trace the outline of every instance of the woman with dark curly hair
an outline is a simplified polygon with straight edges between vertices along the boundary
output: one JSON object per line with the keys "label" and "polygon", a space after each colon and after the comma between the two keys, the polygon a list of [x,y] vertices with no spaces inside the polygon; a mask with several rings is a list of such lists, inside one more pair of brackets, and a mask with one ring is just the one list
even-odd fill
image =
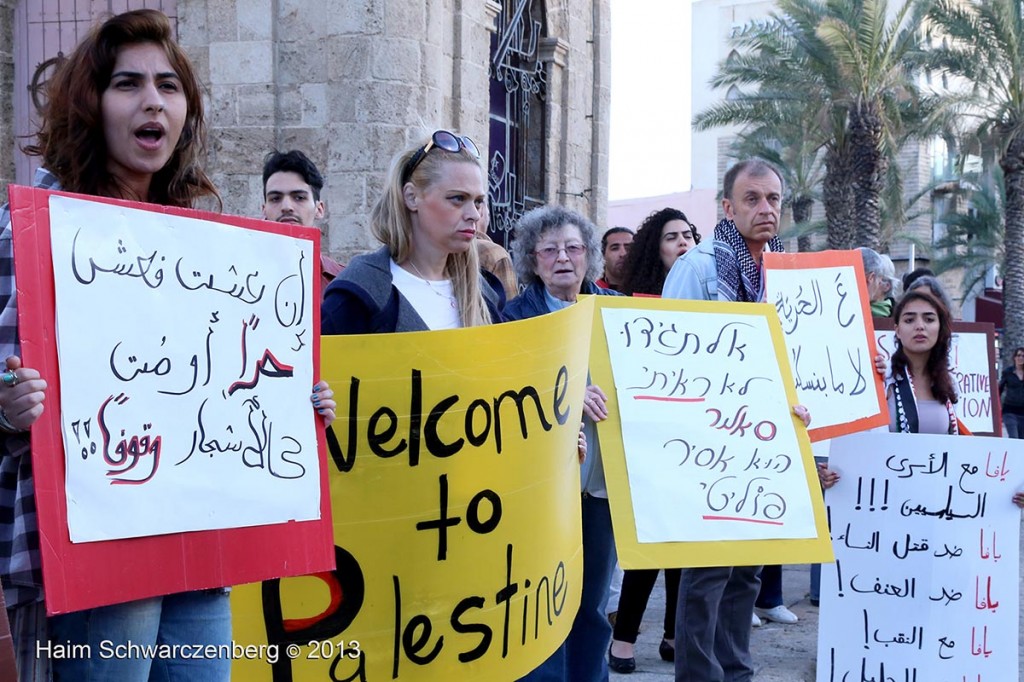
{"label": "woman with dark curly hair", "polygon": [[[678,257],[700,242],[700,235],[683,212],[674,208],[664,208],[649,215],[640,226],[634,238],[626,263],[626,271],[622,292],[626,294],[660,294],[667,274]],[[609,650],[609,667],[619,673],[631,673],[635,668],[634,647],[645,610],[659,571],[659,569],[625,571],[611,646]],[[681,569],[665,569],[666,604],[663,640],[659,647],[659,653],[663,660],[674,661],[675,612]]]}
{"label": "woman with dark curly hair", "polygon": [[673,208],[664,208],[649,215],[640,226],[635,236],[627,259],[625,279],[621,291],[628,296],[635,293],[660,295],[667,273],[678,258],[700,242],[700,235],[681,210]]}

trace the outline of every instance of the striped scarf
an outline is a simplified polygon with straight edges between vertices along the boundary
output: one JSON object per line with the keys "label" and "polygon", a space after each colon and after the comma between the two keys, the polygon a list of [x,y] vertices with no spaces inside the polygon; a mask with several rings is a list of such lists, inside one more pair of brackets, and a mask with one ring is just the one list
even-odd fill
{"label": "striped scarf", "polygon": [[[714,239],[713,243],[717,274],[718,299],[722,301],[743,302],[761,302],[764,298],[764,285],[760,266],[754,260],[745,241],[733,222],[728,219],[724,219],[714,227]],[[767,250],[774,252],[783,252],[784,248],[779,238],[775,235],[766,245]]]}

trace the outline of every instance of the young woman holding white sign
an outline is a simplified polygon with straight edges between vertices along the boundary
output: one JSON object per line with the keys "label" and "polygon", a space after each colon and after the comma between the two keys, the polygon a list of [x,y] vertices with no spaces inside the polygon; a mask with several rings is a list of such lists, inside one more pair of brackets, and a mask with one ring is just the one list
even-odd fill
{"label": "young woman holding white sign", "polygon": [[[114,16],[90,31],[48,83],[48,99],[35,144],[25,150],[43,160],[33,184],[38,187],[187,208],[203,197],[220,198],[201,166],[206,136],[200,85],[192,63],[173,39],[171,22],[156,10],[141,10]],[[48,637],[43,597],[28,430],[43,412],[47,384],[35,369],[21,366],[10,223],[6,208],[0,218],[0,355],[6,358],[6,371],[0,374],[0,543],[0,572],[23,680],[49,679],[50,671],[56,680],[112,680],[142,682],[151,679],[200,681],[229,680],[231,659],[182,656],[103,656],[104,645],[231,645],[231,616],[227,592],[223,589],[174,594],[56,616],[49,621],[49,639],[66,648],[66,657],[40,655],[36,645],[46,645]],[[312,397],[318,411],[330,422],[335,407],[330,390],[321,382]]]}
{"label": "young woman holding white sign", "polygon": [[[955,385],[949,369],[948,358],[952,334],[950,313],[943,303],[926,289],[921,288],[908,291],[897,304],[894,315],[896,320],[896,349],[891,358],[891,370],[886,379],[886,393],[890,416],[890,432],[945,434],[958,435],[965,431],[955,416],[953,405],[957,400]],[[819,468],[819,477],[824,488],[830,488],[838,482],[840,475],[823,464]]]}
{"label": "young woman holding white sign", "polygon": [[[625,295],[644,294],[660,296],[666,275],[676,260],[700,242],[700,235],[681,210],[669,207],[651,213],[641,224],[633,240],[626,263],[626,273],[621,290]],[[635,670],[634,646],[637,640],[642,619],[660,569],[628,570],[624,574],[609,656],[609,668],[620,673],[629,673]],[[675,616],[681,568],[666,568],[665,573],[666,605],[662,640],[659,646],[659,656],[666,661],[674,661]]]}

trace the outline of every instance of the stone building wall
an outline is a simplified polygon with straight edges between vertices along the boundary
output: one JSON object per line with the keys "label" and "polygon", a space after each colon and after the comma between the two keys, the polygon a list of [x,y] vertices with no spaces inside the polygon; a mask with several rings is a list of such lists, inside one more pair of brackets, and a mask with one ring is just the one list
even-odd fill
{"label": "stone building wall", "polygon": [[[489,64],[491,36],[502,4],[495,0],[176,0],[179,40],[194,62],[207,92],[206,103],[209,132],[208,169],[223,198],[225,212],[258,217],[262,192],[261,163],[268,150],[299,148],[308,153],[325,175],[324,199],[327,211],[323,248],[343,260],[374,245],[367,229],[369,211],[380,190],[391,157],[409,143],[436,128],[450,128],[472,137],[486,156],[489,128]],[[546,0],[547,37],[539,47],[547,71],[545,199],[567,205],[603,224],[607,210],[608,116],[610,97],[609,0]],[[0,193],[15,176],[12,101],[14,8],[30,0],[0,0]],[[129,0],[128,6],[144,6],[143,0]]]}
{"label": "stone building wall", "polygon": [[[485,153],[488,132],[490,36],[499,5],[461,0],[363,0],[323,0],[314,12],[306,0],[179,0],[179,36],[209,87],[210,167],[215,184],[222,190],[226,212],[248,215],[259,214],[262,181],[260,171],[263,154],[272,149],[302,148],[324,172],[327,215],[324,249],[343,260],[374,245],[368,231],[368,212],[379,193],[391,157],[409,142],[436,128],[452,128],[472,137]],[[606,211],[609,83],[608,2],[553,0],[547,4],[550,63],[547,201],[565,203],[601,221]]]}

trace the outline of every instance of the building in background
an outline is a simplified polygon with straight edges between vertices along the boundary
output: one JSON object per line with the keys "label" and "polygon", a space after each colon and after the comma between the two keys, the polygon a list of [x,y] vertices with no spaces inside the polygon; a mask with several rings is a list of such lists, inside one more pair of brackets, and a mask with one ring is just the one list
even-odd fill
{"label": "building in background", "polygon": [[225,213],[259,216],[262,156],[272,149],[302,148],[324,172],[327,216],[324,250],[344,260],[373,246],[367,220],[392,155],[425,130],[452,128],[472,137],[486,155],[493,235],[502,243],[518,215],[532,206],[557,202],[582,212],[599,224],[606,222],[610,53],[608,0],[483,0],[466,4],[437,0],[0,0],[0,198],[5,198],[8,182],[30,183],[33,161],[18,150],[33,130],[46,79],[89,27],[106,14],[146,7],[162,10],[175,20],[179,41],[194,61],[207,91],[207,119],[210,131],[208,171],[223,195]]}
{"label": "building in background", "polygon": [[665,208],[674,208],[683,212],[691,223],[695,226],[702,237],[710,237],[718,220],[717,213],[718,199],[716,190],[692,190],[687,192],[680,192],[664,195],[630,199],[610,200],[608,204],[608,220],[607,227],[624,226],[636,230],[644,219],[652,213]]}

